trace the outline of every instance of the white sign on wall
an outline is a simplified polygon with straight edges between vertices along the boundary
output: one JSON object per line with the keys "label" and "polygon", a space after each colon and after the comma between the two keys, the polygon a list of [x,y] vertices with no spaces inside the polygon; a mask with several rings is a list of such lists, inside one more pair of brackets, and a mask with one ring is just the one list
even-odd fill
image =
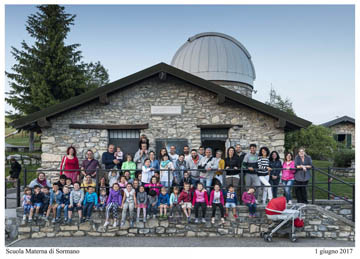
{"label": "white sign on wall", "polygon": [[182,113],[182,106],[180,105],[176,106],[151,106],[151,114],[154,115],[181,115]]}

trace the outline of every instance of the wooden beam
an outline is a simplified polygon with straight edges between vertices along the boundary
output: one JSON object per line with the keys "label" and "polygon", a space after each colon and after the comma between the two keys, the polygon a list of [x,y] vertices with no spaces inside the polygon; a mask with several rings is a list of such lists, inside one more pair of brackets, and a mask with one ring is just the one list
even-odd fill
{"label": "wooden beam", "polygon": [[109,125],[103,124],[69,124],[69,128],[74,129],[119,129],[117,130],[126,129],[146,129],[148,128],[148,124],[143,124],[123,125]]}
{"label": "wooden beam", "polygon": [[284,129],[286,125],[286,120],[285,120],[281,118],[280,118],[276,121],[275,126],[276,128],[280,129]]}
{"label": "wooden beam", "polygon": [[221,94],[218,94],[217,97],[217,104],[221,104],[225,103],[225,96]]}
{"label": "wooden beam", "polygon": [[99,96],[100,105],[101,104],[106,105],[110,103],[110,101],[107,94],[106,93]]}
{"label": "wooden beam", "polygon": [[41,128],[49,128],[51,127],[51,123],[48,121],[46,117],[43,117],[38,120],[37,121],[38,126]]}
{"label": "wooden beam", "polygon": [[243,127],[242,125],[226,124],[206,124],[204,125],[197,125],[198,128],[207,129],[211,128],[212,129],[231,128],[235,126],[237,126],[241,128]]}

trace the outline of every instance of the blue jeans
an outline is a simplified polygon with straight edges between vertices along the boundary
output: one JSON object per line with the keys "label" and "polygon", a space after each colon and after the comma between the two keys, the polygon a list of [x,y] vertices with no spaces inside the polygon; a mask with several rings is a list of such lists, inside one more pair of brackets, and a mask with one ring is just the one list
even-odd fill
{"label": "blue jeans", "polygon": [[92,213],[93,207],[95,203],[93,202],[87,202],[83,207],[83,217],[90,218]]}
{"label": "blue jeans", "polygon": [[200,181],[197,179],[191,178],[191,183],[196,190],[197,183]]}
{"label": "blue jeans", "polygon": [[[60,218],[61,216],[61,214],[62,204],[58,204],[60,205],[56,208],[56,218]],[[64,209],[64,218],[67,219],[68,217],[68,206],[70,205],[65,205],[63,209]]]}
{"label": "blue jeans", "polygon": [[256,203],[252,204],[248,203],[246,205],[248,206],[249,210],[249,214],[251,215],[255,215],[256,209]]}
{"label": "blue jeans", "polygon": [[291,188],[294,183],[294,180],[282,180],[282,181],[286,187],[285,188],[284,187],[285,195],[287,202],[292,199],[291,194]]}
{"label": "blue jeans", "polygon": [[24,207],[24,215],[26,215],[30,213],[30,209],[34,207],[30,204],[24,204],[23,209]]}
{"label": "blue jeans", "polygon": [[148,214],[149,216],[156,215],[157,213],[157,205],[153,206],[154,205],[150,204],[148,206]]}
{"label": "blue jeans", "polygon": [[213,180],[212,178],[208,179],[210,178],[200,178],[200,182],[204,185],[204,189],[205,187],[209,195],[211,188],[212,180]]}

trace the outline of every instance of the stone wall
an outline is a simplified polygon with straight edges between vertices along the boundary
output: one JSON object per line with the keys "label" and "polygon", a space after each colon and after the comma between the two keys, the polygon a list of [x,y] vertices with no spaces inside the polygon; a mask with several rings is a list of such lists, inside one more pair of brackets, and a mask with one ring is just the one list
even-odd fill
{"label": "stone wall", "polygon": [[352,139],[352,148],[355,148],[355,125],[351,123],[346,122],[348,123],[343,122],[345,123],[340,123],[330,127],[330,128],[334,133],[335,134],[351,134],[352,136],[351,141]]}
{"label": "stone wall", "polygon": [[[242,127],[235,127],[230,129],[227,144],[241,143],[246,149],[250,143],[255,143],[259,146],[266,145],[271,150],[277,150],[283,157],[284,147],[284,130],[276,128],[276,119],[260,113],[234,102],[227,102],[218,106],[216,95],[200,88],[168,75],[167,81],[160,81],[159,77],[154,76],[125,89],[110,96],[110,105],[101,105],[98,100],[93,101],[86,105],[77,108],[50,119],[52,127],[42,130],[42,168],[49,168],[59,167],[61,158],[65,153],[68,146],[72,145],[77,149],[80,163],[87,149],[93,149],[96,158],[100,158],[102,153],[106,150],[108,142],[108,130],[82,129],[69,129],[69,123],[80,124],[149,124],[149,128],[141,131],[140,133],[145,133],[149,139],[151,148],[155,149],[155,139],[160,138],[187,138],[190,148],[197,148],[201,145],[200,130],[196,125],[203,124],[227,124],[242,125]],[[182,105],[183,111],[182,115],[168,116],[151,115],[150,109],[152,105]]]}
{"label": "stone wall", "polygon": [[[248,209],[244,206],[237,206],[239,218],[235,221],[230,213],[229,218],[232,220],[227,220],[224,225],[220,225],[219,220],[214,224],[209,223],[210,215],[210,209],[207,210],[207,224],[201,224],[187,223],[184,219],[177,222],[173,220],[166,220],[150,219],[145,223],[140,222],[135,224],[131,229],[128,222],[122,227],[115,227],[109,226],[104,229],[104,212],[94,212],[91,221],[79,224],[65,225],[41,222],[37,224],[27,225],[20,225],[18,239],[31,238],[52,237],[85,236],[102,236],[106,237],[125,236],[131,237],[136,236],[144,236],[151,237],[155,236],[204,237],[212,237],[219,236],[239,238],[244,237],[260,237],[260,233],[267,231],[272,221],[267,219],[264,213],[264,206],[259,206],[257,210],[256,218],[248,218]],[[298,229],[296,236],[300,238],[303,237],[354,241],[355,233],[353,222],[315,205],[309,205],[304,211],[303,217],[305,222],[304,228]],[[19,209],[19,217],[21,217],[21,212]],[[273,235],[275,237],[280,235]]]}
{"label": "stone wall", "polygon": [[249,85],[237,82],[230,81],[212,80],[211,82],[218,84],[230,90],[234,91],[238,93],[246,96],[250,98],[252,98],[252,96],[253,88],[250,86]]}

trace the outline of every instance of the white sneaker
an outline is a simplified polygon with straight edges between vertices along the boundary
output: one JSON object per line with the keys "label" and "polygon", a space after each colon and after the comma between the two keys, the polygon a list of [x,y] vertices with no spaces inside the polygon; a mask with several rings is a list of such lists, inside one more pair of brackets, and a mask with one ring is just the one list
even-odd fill
{"label": "white sneaker", "polygon": [[257,200],[254,201],[256,202],[254,203],[259,204]]}
{"label": "white sneaker", "polygon": [[106,221],[104,225],[104,227],[107,227],[109,225],[109,221]]}
{"label": "white sneaker", "polygon": [[114,227],[118,226],[117,225],[117,221],[114,221],[113,226]]}
{"label": "white sneaker", "polygon": [[288,202],[288,205],[292,205],[292,201],[290,199]]}

